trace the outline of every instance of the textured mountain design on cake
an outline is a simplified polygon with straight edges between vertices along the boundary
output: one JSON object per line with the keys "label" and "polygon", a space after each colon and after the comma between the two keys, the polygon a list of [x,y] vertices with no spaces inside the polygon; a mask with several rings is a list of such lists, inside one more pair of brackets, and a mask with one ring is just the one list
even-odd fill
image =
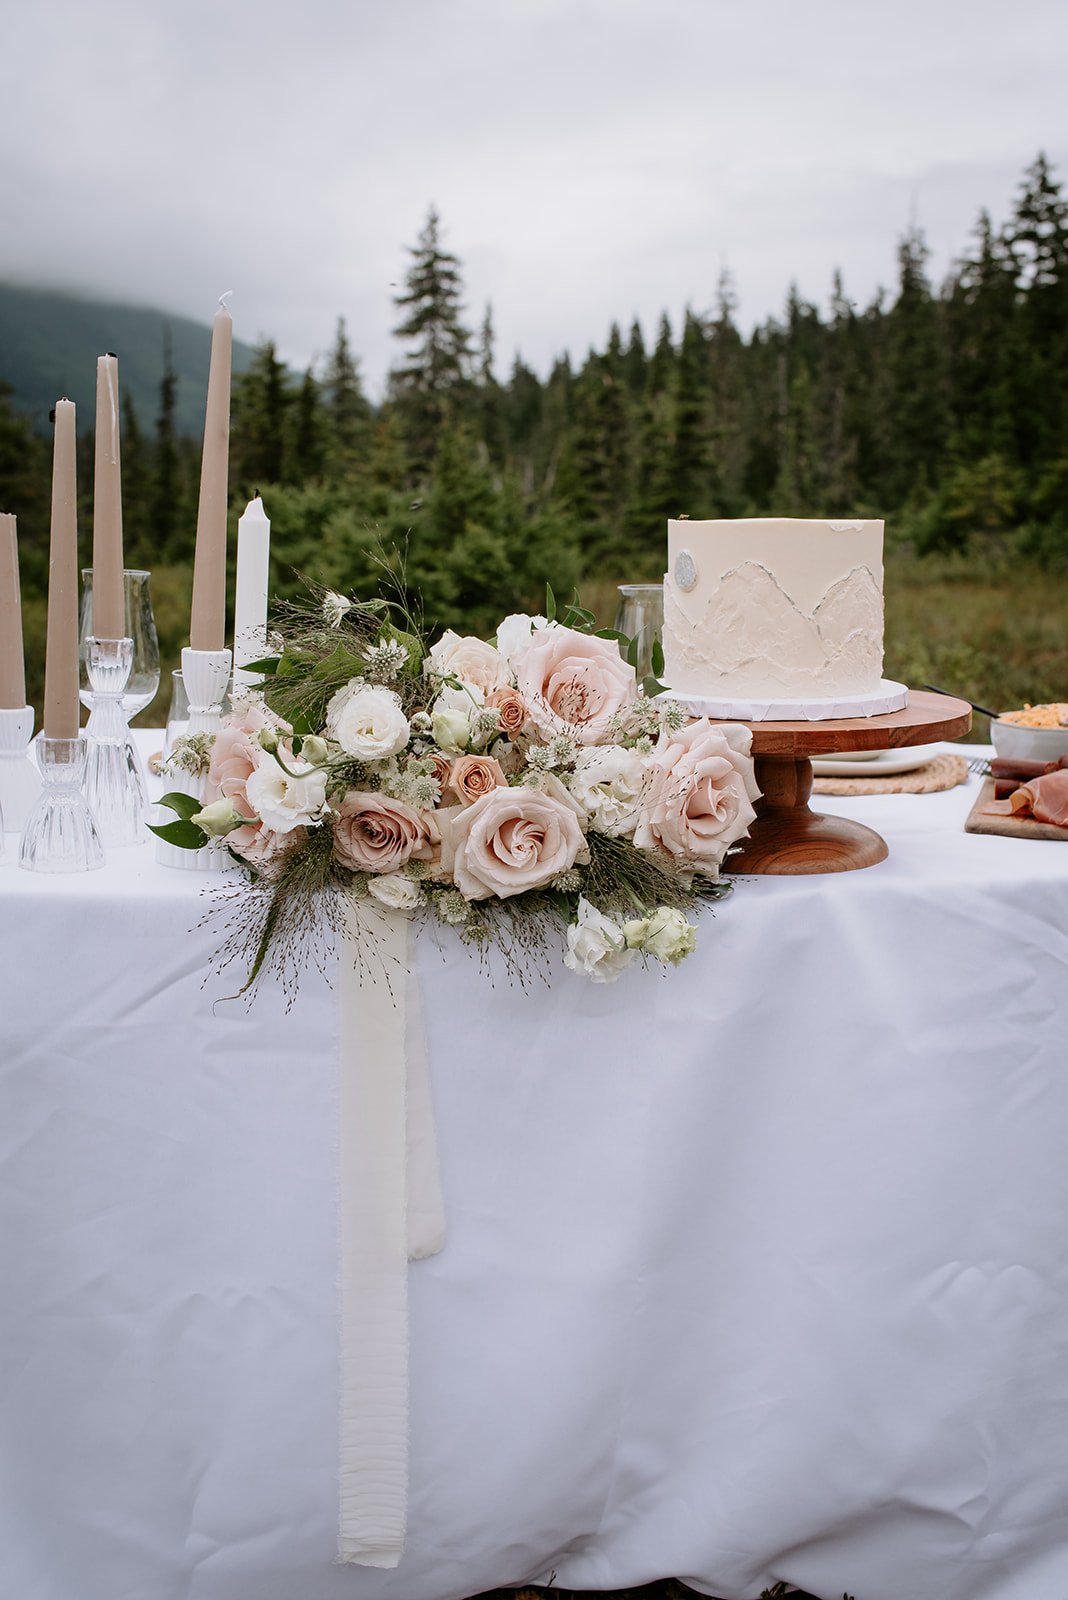
{"label": "textured mountain design on cake", "polygon": [[830,585],[810,614],[800,607],[765,566],[749,560],[728,572],[696,616],[672,583],[665,584],[666,639],[671,641],[664,677],[672,688],[697,693],[745,696],[865,693],[882,679],[883,606],[880,586],[867,566],[857,566]]}

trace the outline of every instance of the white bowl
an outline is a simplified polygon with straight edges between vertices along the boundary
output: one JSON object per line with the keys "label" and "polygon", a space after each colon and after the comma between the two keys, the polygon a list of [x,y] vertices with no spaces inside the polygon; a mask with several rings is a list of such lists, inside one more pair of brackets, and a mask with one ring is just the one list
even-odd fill
{"label": "white bowl", "polygon": [[1003,717],[990,721],[991,739],[998,757],[1011,760],[1056,761],[1061,755],[1068,755],[1068,727],[1033,727],[1007,721]]}

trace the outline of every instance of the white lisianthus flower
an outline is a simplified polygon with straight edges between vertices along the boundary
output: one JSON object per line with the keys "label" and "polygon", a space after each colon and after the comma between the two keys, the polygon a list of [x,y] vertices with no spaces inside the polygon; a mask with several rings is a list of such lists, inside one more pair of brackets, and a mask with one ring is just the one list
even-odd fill
{"label": "white lisianthus flower", "polygon": [[221,798],[191,816],[190,820],[202,829],[211,838],[220,838],[246,824],[249,819],[236,810],[229,798]]}
{"label": "white lisianthus flower", "polygon": [[256,768],[246,780],[245,791],[249,803],[264,826],[282,835],[298,827],[320,822],[326,799],[326,773],[312,769],[311,764],[298,760],[288,762],[289,772],[285,771],[273,755],[266,752],[260,756]]}
{"label": "white lisianthus flower", "polygon": [[386,907],[396,910],[412,910],[418,906],[422,898],[422,894],[419,884],[406,874],[399,871],[367,878],[367,887],[368,893]]}
{"label": "white lisianthus flower", "polygon": [[459,755],[467,751],[471,737],[471,720],[467,712],[461,709],[451,709],[447,708],[433,712],[431,723],[431,733],[436,744],[446,755]]}
{"label": "white lisianthus flower", "polygon": [[567,949],[564,958],[566,967],[597,982],[613,982],[635,958],[636,952],[628,948],[621,925],[599,911],[585,897],[580,897],[576,922],[569,925],[567,932]]}
{"label": "white lisianthus flower", "polygon": [[303,738],[301,749],[301,757],[306,761],[317,766],[326,762],[329,756],[329,749],[325,740],[315,735],[310,735]]}
{"label": "white lisianthus flower", "polygon": [[496,637],[498,653],[510,664],[513,658],[527,648],[535,631],[549,626],[546,617],[539,615],[531,616],[527,614],[519,613],[506,617],[498,627]]}
{"label": "white lisianthus flower", "polygon": [[509,676],[506,664],[494,646],[474,636],[460,636],[450,629],[445,632],[424,658],[424,672],[443,676],[452,675],[486,693],[507,685]]}
{"label": "white lisianthus flower", "polygon": [[591,825],[599,831],[615,837],[630,837],[636,828],[646,780],[645,763],[639,753],[619,745],[584,747],[578,753],[569,783],[570,789],[588,813]]}
{"label": "white lisianthus flower", "polygon": [[367,684],[362,678],[355,678],[333,695],[327,707],[326,731],[340,746],[345,753],[361,761],[381,760],[404,749],[410,736],[410,726],[403,712],[399,695],[392,689]]}
{"label": "white lisianthus flower", "polygon": [[693,951],[696,945],[696,929],[679,910],[663,906],[643,918],[629,921],[623,925],[623,933],[627,946],[632,950],[640,950],[665,964],[676,965]]}

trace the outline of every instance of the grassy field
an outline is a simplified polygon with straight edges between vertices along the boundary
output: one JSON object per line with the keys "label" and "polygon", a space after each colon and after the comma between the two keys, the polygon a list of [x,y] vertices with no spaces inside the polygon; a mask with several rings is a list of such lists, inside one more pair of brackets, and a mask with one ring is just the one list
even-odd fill
{"label": "grassy field", "polygon": [[[991,551],[957,557],[917,557],[892,550],[887,556],[885,578],[885,676],[915,687],[928,683],[997,710],[1009,710],[1029,703],[1068,700],[1068,572],[1055,572]],[[615,585],[607,580],[592,580],[582,588],[582,602],[594,610],[603,625],[612,625],[616,601]],[[976,715],[970,740],[987,742],[988,720]]]}

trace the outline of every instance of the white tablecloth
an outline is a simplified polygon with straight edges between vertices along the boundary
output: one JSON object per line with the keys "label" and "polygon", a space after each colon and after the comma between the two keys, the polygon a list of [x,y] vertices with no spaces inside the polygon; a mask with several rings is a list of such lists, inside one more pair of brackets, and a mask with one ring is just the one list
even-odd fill
{"label": "white tablecloth", "polygon": [[336,998],[313,973],[290,1015],[269,991],[249,1011],[206,973],[217,933],[198,926],[213,880],[156,867],[150,848],[114,853],[105,870],[75,878],[39,878],[16,868],[10,835],[0,874],[0,1594],[18,1600],[443,1600],[530,1580],[598,1590],[675,1574],[706,1593],[746,1600],[780,1578],[830,1600],[1058,1600],[1068,1592],[1068,848],[963,834],[975,784],[941,794],[818,802],[870,822],[890,841],[888,861],[852,875],[749,880],[701,926],[699,953],[673,972],[631,972],[616,986],[593,986],[562,969],[526,994],[485,972],[449,935],[418,940],[449,1233],[444,1255],[412,1266],[411,1500],[407,1551],[394,1573],[337,1567]]}

